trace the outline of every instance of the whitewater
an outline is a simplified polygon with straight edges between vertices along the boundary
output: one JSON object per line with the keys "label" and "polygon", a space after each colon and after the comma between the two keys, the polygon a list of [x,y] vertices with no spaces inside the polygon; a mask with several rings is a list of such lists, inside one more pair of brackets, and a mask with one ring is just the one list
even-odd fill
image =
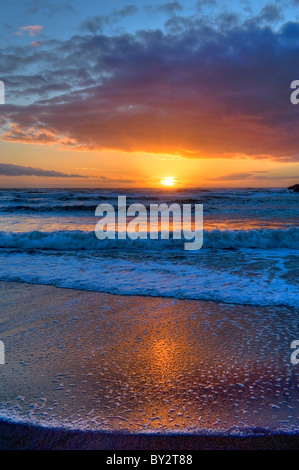
{"label": "whitewater", "polygon": [[[298,210],[298,195],[282,189],[184,190],[81,190],[40,190],[29,189],[25,190],[1,190],[0,195],[0,257],[1,267],[0,280],[26,282],[118,294],[156,296],[204,300],[236,304],[299,306],[298,278],[298,249],[299,245]],[[105,202],[116,206],[117,196],[127,195],[128,204],[141,203],[148,207],[152,203],[203,204],[204,216],[203,248],[194,252],[186,252],[183,248],[184,240],[165,239],[109,240],[97,240],[94,230],[98,219],[95,215],[96,205]]]}

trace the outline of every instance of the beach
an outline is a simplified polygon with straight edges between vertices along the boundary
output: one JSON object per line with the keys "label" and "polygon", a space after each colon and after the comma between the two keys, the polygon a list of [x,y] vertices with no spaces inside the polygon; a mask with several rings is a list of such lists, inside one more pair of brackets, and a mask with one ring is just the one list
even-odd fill
{"label": "beach", "polygon": [[298,325],[295,308],[282,306],[261,307],[156,297],[118,295],[13,282],[0,282],[1,303],[0,338],[5,346],[5,365],[0,365],[2,381],[0,416],[0,448],[19,448],[144,449],[259,448],[298,448],[299,425],[298,408],[298,390],[299,368],[290,363],[290,343],[298,337]]}
{"label": "beach", "polygon": [[130,450],[162,451],[213,450],[298,450],[299,442],[298,434],[261,435],[252,437],[212,435],[208,436],[194,435],[171,435],[161,434],[151,435],[147,434],[139,435],[120,433],[112,433],[84,431],[72,431],[57,429],[50,429],[26,425],[14,424],[6,422],[0,422],[0,434],[1,450],[112,450],[119,451]]}
{"label": "beach", "polygon": [[[136,451],[299,449],[299,296],[298,127],[299,83],[297,59],[299,33],[298,2],[239,1],[112,1],[54,2],[35,0],[20,2],[1,1],[0,130],[0,449]],[[110,459],[105,464],[203,464],[195,461]]]}

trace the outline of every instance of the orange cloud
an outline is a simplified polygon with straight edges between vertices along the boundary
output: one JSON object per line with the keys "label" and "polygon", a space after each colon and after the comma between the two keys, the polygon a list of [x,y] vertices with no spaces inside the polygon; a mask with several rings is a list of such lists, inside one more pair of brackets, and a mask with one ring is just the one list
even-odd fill
{"label": "orange cloud", "polygon": [[[56,144],[79,150],[121,150],[127,152],[162,153],[190,158],[251,158],[261,160],[298,161],[298,109],[290,103],[290,84],[298,72],[294,45],[299,35],[299,24],[288,22],[278,32],[252,24],[245,24],[231,30],[208,29],[199,21],[175,33],[149,31],[111,36],[99,35],[79,35],[74,39],[52,43],[45,41],[43,45],[44,55],[24,48],[24,55],[17,53],[15,62],[10,59],[7,65],[14,76],[13,85],[18,96],[33,96],[29,105],[7,105],[1,109],[0,123],[4,131],[3,140],[29,143]],[[25,71],[29,62],[32,69],[32,75],[25,76],[12,67],[16,64],[20,67],[20,61]],[[24,26],[22,30],[36,35],[40,26]],[[36,94],[40,99],[35,102]]]}
{"label": "orange cloud", "polygon": [[22,36],[26,33],[28,33],[30,37],[31,36],[41,35],[43,31],[43,26],[39,25],[31,25],[26,26],[22,26],[16,34],[18,36]]}

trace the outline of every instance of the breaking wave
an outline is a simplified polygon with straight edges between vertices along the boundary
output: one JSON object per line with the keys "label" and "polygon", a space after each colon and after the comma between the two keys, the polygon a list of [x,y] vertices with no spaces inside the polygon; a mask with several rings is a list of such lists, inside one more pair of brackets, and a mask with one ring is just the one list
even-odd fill
{"label": "breaking wave", "polygon": [[[148,233],[146,239],[142,239],[132,240],[128,238],[123,240],[113,239],[98,240],[95,235],[94,231],[91,232],[78,230],[62,231],[45,232],[41,231],[21,232],[0,232],[0,248],[28,250],[32,249],[65,251],[76,250],[104,250],[115,249],[119,250],[138,249],[154,251],[165,250],[182,250],[185,241],[183,233],[181,240],[175,240],[171,238],[167,240],[153,240]],[[291,249],[298,249],[299,245],[299,228],[293,227],[286,229],[263,229],[241,230],[218,230],[204,231],[203,244],[203,249],[225,249],[230,250],[246,248],[247,249],[278,249],[282,248]]]}

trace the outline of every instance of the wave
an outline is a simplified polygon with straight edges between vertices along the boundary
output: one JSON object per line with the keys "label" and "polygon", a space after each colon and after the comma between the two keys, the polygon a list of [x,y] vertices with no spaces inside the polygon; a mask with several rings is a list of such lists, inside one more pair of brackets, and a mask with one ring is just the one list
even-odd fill
{"label": "wave", "polygon": [[12,204],[8,206],[0,208],[0,213],[7,214],[11,214],[12,212],[17,213],[31,214],[34,213],[47,213],[54,214],[78,212],[84,212],[94,216],[94,211],[97,204],[94,202],[92,207],[90,204],[86,205],[82,204],[77,205],[73,204],[62,204],[58,206],[52,206],[32,204],[24,205],[14,205]]}
{"label": "wave", "polygon": [[[70,251],[77,250],[125,250],[132,249],[156,251],[171,250],[183,250],[185,240],[183,236],[181,240],[168,239],[164,240],[153,240],[149,238],[149,233],[147,239],[142,239],[132,240],[128,238],[125,240],[112,239],[98,240],[95,235],[94,231],[90,232],[78,230],[60,231],[44,232],[40,231],[22,232],[0,232],[0,248],[5,249]],[[295,227],[285,229],[263,229],[241,230],[218,230],[204,231],[203,242],[203,249],[221,249],[225,250],[252,249],[293,249],[298,250],[299,242],[299,228]]]}
{"label": "wave", "polygon": [[208,190],[200,189],[190,190],[174,189],[170,191],[160,190],[98,190],[90,189],[72,190],[0,190],[0,214],[26,214],[32,214],[37,212],[41,215],[52,214],[74,214],[79,215],[83,213],[93,215],[97,205],[101,203],[111,203],[117,210],[117,198],[121,195],[126,195],[128,205],[138,202],[144,204],[148,210],[151,203],[163,203],[194,204],[199,203],[204,204],[204,214],[217,212],[222,216],[234,213],[239,217],[242,211],[249,218],[257,213],[262,215],[263,219],[279,215],[285,217],[290,212],[295,214],[298,200],[291,192],[281,189],[233,189],[229,190],[219,189]]}

